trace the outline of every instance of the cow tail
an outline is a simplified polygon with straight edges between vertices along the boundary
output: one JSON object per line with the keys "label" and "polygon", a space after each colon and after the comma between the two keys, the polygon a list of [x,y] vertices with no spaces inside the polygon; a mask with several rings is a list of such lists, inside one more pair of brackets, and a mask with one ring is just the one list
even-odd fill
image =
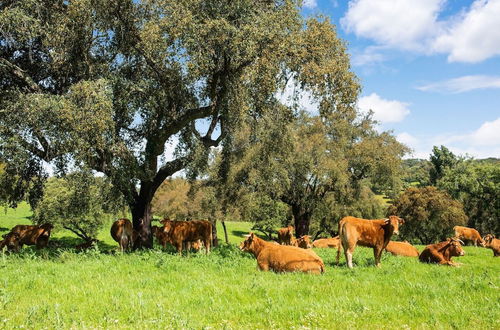
{"label": "cow tail", "polygon": [[123,251],[128,250],[129,248],[129,242],[130,244],[128,237],[125,233],[125,231],[126,230],[122,229],[120,240],[121,244],[123,247]]}

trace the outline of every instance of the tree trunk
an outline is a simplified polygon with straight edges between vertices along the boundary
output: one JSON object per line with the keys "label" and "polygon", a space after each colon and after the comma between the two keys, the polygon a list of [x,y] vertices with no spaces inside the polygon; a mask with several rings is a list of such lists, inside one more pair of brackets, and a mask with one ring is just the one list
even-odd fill
{"label": "tree trunk", "polygon": [[305,210],[300,206],[294,205],[292,205],[292,211],[294,218],[294,222],[296,237],[300,237],[304,235],[308,235],[309,233],[309,228],[311,217],[311,213]]}
{"label": "tree trunk", "polygon": [[153,240],[151,228],[151,222],[152,218],[151,211],[151,202],[144,200],[139,200],[134,204],[130,206],[132,214],[133,224],[134,229],[138,234],[137,240],[134,243],[134,249],[149,248],[153,248]]}
{"label": "tree trunk", "polygon": [[213,221],[209,219],[209,220],[212,224],[212,246],[214,247],[218,247],[218,242],[217,231],[216,224],[217,220],[213,220]]}
{"label": "tree trunk", "polygon": [[225,240],[226,244],[229,244],[228,236],[226,226],[224,221],[221,221],[222,223],[223,228],[225,237]]}

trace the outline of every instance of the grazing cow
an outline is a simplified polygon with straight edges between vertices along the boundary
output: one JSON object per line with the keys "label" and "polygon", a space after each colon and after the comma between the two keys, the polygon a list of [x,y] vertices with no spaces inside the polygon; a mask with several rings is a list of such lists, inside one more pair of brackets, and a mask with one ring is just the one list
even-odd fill
{"label": "grazing cow", "polygon": [[0,243],[0,252],[5,246],[7,250],[7,251],[11,251],[15,252],[19,251],[19,245],[20,237],[18,233],[14,232],[9,232],[9,233],[3,236],[4,238]]}
{"label": "grazing cow", "polygon": [[500,256],[500,239],[496,239],[494,235],[490,234],[487,234],[483,239],[485,243],[485,247],[491,249],[493,252],[495,257],[496,257]]}
{"label": "grazing cow", "polygon": [[211,222],[204,220],[178,221],[173,221],[165,219],[160,222],[164,225],[163,230],[166,235],[168,240],[182,256],[182,250],[185,249],[189,251],[191,243],[200,240],[204,243],[207,255],[210,251],[212,239],[212,226]]}
{"label": "grazing cow", "polygon": [[479,233],[476,229],[460,226],[456,226],[453,228],[455,233],[455,237],[465,242],[472,241],[474,245],[475,246],[479,245],[478,244],[484,248],[485,244],[481,237]]}
{"label": "grazing cow", "polygon": [[292,226],[287,226],[289,227],[282,228],[278,230],[278,243],[284,245],[293,245],[294,241],[293,232],[294,234],[294,227]]}
{"label": "grazing cow", "polygon": [[277,272],[294,272],[294,271],[319,274],[324,272],[325,268],[322,259],[311,250],[305,250],[297,247],[273,244],[272,242],[267,242],[257,237],[254,233],[250,233],[245,241],[240,244],[240,250],[252,253],[257,259],[258,268],[263,271],[271,270]]}
{"label": "grazing cow", "polygon": [[118,242],[121,250],[121,252],[132,249],[136,240],[138,236],[137,232],[133,228],[133,226],[130,220],[123,218],[119,219],[113,223],[111,228],[110,233],[113,239]]}
{"label": "grazing cow", "polygon": [[168,241],[167,234],[164,232],[163,227],[156,226],[152,226],[152,231],[154,238],[155,236],[159,244],[161,244],[164,249],[166,248],[166,245]]}
{"label": "grazing cow", "polygon": [[312,245],[311,240],[309,235],[304,235],[299,238],[295,240],[293,245],[300,248],[304,249],[308,249],[312,248]]}
{"label": "grazing cow", "polygon": [[324,238],[315,240],[312,244],[313,247],[316,248],[334,248],[339,249],[340,247],[340,241],[339,236],[335,236],[337,237],[329,238]]}
{"label": "grazing cow", "polygon": [[86,241],[85,242],[75,246],[75,249],[78,251],[83,251],[91,248],[97,245],[97,240],[95,239],[91,239]]}
{"label": "grazing cow", "polygon": [[436,263],[442,265],[456,266],[459,265],[455,263],[450,259],[454,256],[464,256],[465,254],[464,250],[463,250],[459,239],[455,238],[450,238],[446,241],[435,244],[427,245],[420,255],[419,258],[420,261],[426,263]]}
{"label": "grazing cow", "polygon": [[[343,218],[339,223],[339,236],[345,255],[348,267],[353,269],[352,259],[352,255],[357,245],[368,247],[372,247],[374,252],[375,265],[379,267],[382,253],[393,234],[399,235],[399,224],[405,223],[403,219],[396,216],[391,216],[387,219],[375,220],[367,220],[349,216]],[[337,264],[339,263],[340,255],[340,248],[337,252]]]}
{"label": "grazing cow", "polygon": [[397,256],[418,257],[419,253],[417,249],[412,245],[406,241],[402,242],[390,241],[387,245],[385,249],[385,250],[393,255]]}
{"label": "grazing cow", "polygon": [[23,245],[35,245],[38,249],[47,247],[53,225],[49,223],[46,223],[41,225],[17,225],[11,229],[11,233],[17,233],[19,236],[19,246],[21,249]]}

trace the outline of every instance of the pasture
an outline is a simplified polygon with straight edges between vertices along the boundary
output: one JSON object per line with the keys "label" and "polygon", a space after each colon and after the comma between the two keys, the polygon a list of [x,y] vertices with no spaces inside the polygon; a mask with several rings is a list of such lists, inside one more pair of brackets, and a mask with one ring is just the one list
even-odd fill
{"label": "pasture", "polygon": [[[253,256],[240,252],[236,247],[250,227],[249,223],[227,223],[231,245],[221,247],[208,256],[201,253],[179,258],[172,250],[165,252],[158,247],[153,250],[126,254],[116,253],[117,244],[110,237],[108,227],[102,231],[99,237],[103,242],[98,249],[79,254],[67,246],[81,242],[67,231],[54,231],[49,249],[39,251],[26,246],[21,253],[10,255],[0,254],[0,328],[180,328],[184,329],[197,328],[365,328],[369,329],[392,328],[432,329],[437,328],[477,328],[500,329],[500,258],[493,258],[491,250],[465,246],[466,256],[454,259],[464,265],[459,268],[443,267],[418,263],[417,259],[396,257],[384,253],[381,269],[373,267],[372,249],[357,248],[354,256],[355,270],[346,269],[343,256],[340,268],[334,265],[336,249],[316,250],[326,263],[326,274],[319,276],[300,274],[279,274],[258,272]],[[18,209],[0,213],[0,230],[4,233],[15,224],[29,223],[30,210],[23,203]],[[219,228],[219,239],[223,239],[223,230]]]}

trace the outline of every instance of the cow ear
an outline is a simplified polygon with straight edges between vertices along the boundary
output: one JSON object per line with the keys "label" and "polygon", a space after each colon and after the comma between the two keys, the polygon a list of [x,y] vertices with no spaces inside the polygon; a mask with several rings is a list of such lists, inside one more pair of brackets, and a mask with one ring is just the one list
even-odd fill
{"label": "cow ear", "polygon": [[390,220],[389,218],[385,218],[384,221],[385,224],[389,224]]}

